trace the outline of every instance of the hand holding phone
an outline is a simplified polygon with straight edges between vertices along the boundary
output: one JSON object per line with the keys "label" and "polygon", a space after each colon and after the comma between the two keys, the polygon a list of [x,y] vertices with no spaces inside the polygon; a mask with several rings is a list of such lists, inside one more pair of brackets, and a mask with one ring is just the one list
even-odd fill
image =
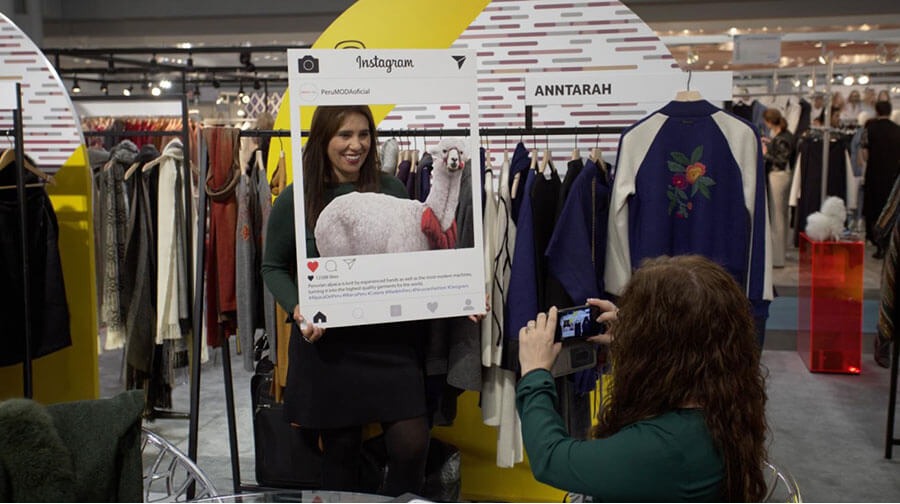
{"label": "hand holding phone", "polygon": [[606,332],[605,324],[596,321],[599,316],[601,311],[598,307],[590,305],[583,305],[562,309],[558,311],[555,341],[570,341],[583,340],[600,334]]}

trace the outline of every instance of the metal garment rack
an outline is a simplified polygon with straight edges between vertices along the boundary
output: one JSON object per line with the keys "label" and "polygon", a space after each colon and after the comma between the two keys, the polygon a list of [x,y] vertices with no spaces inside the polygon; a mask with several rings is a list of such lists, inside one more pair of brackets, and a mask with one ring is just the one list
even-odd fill
{"label": "metal garment rack", "polygon": [[[222,347],[223,367],[230,452],[234,493],[241,493],[245,491],[257,491],[266,487],[241,482],[238,442],[236,427],[234,396],[231,368],[230,346],[227,338],[223,338]],[[480,128],[479,133],[481,137],[498,136],[512,137],[568,135],[584,136],[608,134],[621,134],[625,127],[533,127],[531,119],[532,115],[530,106],[526,106],[526,128]],[[387,130],[378,130],[379,136],[427,137],[460,136],[469,136],[471,129],[455,128],[453,129]],[[198,217],[197,285],[202,285],[202,272],[204,267],[206,222],[206,198],[205,191],[201,189]],[[256,138],[290,137],[292,130],[258,130],[251,129],[239,131],[239,137]],[[206,180],[207,168],[203,155],[202,138],[201,134],[200,180]],[[197,425],[192,424],[189,433],[189,446],[197,445]],[[195,301],[202,307],[202,294],[203,289],[198,289]],[[191,417],[196,417],[196,409],[199,405],[191,404]],[[188,454],[196,461],[196,451]],[[303,131],[302,136],[306,137],[309,132]],[[196,386],[200,387],[198,378]]]}
{"label": "metal garment rack", "polygon": [[28,249],[28,241],[24,163],[25,163],[23,118],[22,111],[22,86],[18,81],[15,85],[16,99],[16,107],[13,111],[13,130],[4,132],[8,135],[12,135],[14,144],[17,200],[19,213],[19,237],[21,246],[23,282],[24,331],[23,368],[23,396],[28,399],[33,398],[33,367],[31,323],[30,288],[29,282],[30,274],[30,267]]}
{"label": "metal garment rack", "polygon": [[[110,137],[114,138],[133,137],[153,137],[176,136],[181,137],[185,161],[183,165],[183,198],[185,206],[185,215],[191,215],[191,185],[190,152],[190,138],[189,119],[186,89],[182,89],[182,96],[175,100],[180,101],[182,126],[181,130],[155,131],[132,130],[124,131],[86,131],[82,133],[86,137]],[[194,394],[199,395],[200,340],[195,337],[191,357],[191,403],[194,404]],[[192,407],[188,413],[166,410],[153,410],[155,418],[180,419],[189,419],[193,424],[197,422],[196,414],[198,408]],[[147,101],[148,97],[104,96],[79,96],[73,97],[73,101],[97,101],[124,102]],[[194,334],[199,334],[197,310],[194,305],[193,315]],[[185,236],[191,237],[193,223],[190,219],[186,219]],[[185,264],[190,264],[192,260],[189,252],[185,259]],[[192,290],[191,280],[188,274],[188,292]],[[191,459],[196,462],[196,446]],[[174,101],[171,97],[159,101]]]}

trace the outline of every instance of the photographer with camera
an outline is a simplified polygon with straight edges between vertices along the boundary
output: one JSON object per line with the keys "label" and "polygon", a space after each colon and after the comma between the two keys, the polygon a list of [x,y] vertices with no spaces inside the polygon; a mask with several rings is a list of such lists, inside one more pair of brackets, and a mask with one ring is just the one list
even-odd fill
{"label": "photographer with camera", "polygon": [[766,457],[765,384],[759,361],[760,355],[750,305],[745,293],[722,267],[699,255],[647,259],[633,275],[616,304],[595,298],[587,302],[603,311],[596,320],[606,323],[609,330],[588,340],[608,345],[612,365],[610,394],[605,398],[591,440],[571,439],[555,406],[558,401],[554,381],[549,371],[563,344],[554,341],[558,310],[541,313],[520,330],[519,357],[522,375],[517,387],[517,404],[526,451],[536,480],[561,489],[593,496],[595,501],[761,501],[767,488],[761,470]]}

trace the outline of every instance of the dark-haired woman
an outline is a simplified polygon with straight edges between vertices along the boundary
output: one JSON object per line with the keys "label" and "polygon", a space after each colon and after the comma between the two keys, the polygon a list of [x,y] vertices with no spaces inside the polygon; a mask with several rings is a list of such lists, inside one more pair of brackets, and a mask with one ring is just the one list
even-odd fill
{"label": "dark-haired woman", "polygon": [[769,108],[763,113],[764,121],[772,136],[771,139],[764,139],[763,149],[768,188],[768,206],[772,240],[772,261],[774,267],[785,267],[785,248],[788,242],[789,228],[788,218],[789,212],[789,197],[792,175],[792,165],[795,158],[795,141],[793,136],[787,128],[787,122],[778,109]]}
{"label": "dark-haired woman", "polygon": [[554,407],[558,397],[550,369],[562,345],[553,341],[557,309],[539,315],[520,331],[519,356],[523,375],[517,387],[517,406],[522,422],[523,439],[533,472],[537,480],[567,491],[592,495],[595,501],[679,501],[760,502],[766,490],[762,467],[766,457],[765,382],[759,363],[759,351],[749,302],[744,292],[723,268],[701,256],[676,256],[647,260],[634,274],[619,299],[619,308],[607,301],[589,300],[605,311],[598,319],[609,324],[608,332],[591,340],[608,344],[612,368],[612,386],[590,441],[569,438],[564,424]]}
{"label": "dark-haired woman", "polygon": [[[360,488],[362,426],[379,422],[383,429],[388,461],[383,493],[396,496],[406,492],[420,493],[424,480],[425,460],[429,441],[422,355],[423,329],[421,323],[413,322],[324,329],[307,320],[299,303],[296,275],[296,249],[293,186],[288,186],[275,201],[268,224],[266,247],[262,267],[264,281],[279,303],[294,319],[289,347],[289,367],[284,397],[287,420],[299,426],[319,430],[323,446],[322,488],[348,491],[371,490]],[[308,141],[303,153],[304,200],[306,221],[305,244],[308,257],[318,257],[313,231],[321,211],[333,198],[352,191],[384,193],[403,198],[407,197],[405,189],[398,179],[378,171],[376,155],[376,127],[368,106],[319,106],[314,113]]]}

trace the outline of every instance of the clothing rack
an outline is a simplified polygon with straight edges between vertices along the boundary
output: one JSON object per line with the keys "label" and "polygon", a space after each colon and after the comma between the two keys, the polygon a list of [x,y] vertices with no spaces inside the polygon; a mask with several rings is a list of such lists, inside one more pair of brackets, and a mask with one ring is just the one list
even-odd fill
{"label": "clothing rack", "polygon": [[19,227],[22,258],[24,322],[23,379],[23,396],[28,399],[33,398],[33,361],[31,343],[32,337],[30,316],[32,307],[30,305],[30,287],[29,283],[30,271],[27,231],[28,227],[26,207],[25,179],[24,166],[25,161],[23,121],[22,110],[22,90],[21,83],[17,82],[15,86],[16,100],[16,107],[13,111],[13,129],[5,132],[7,136],[11,135],[14,143],[17,199],[19,214]]}
{"label": "clothing rack", "polygon": [[[222,349],[224,380],[230,451],[234,492],[257,491],[261,489],[259,485],[245,484],[241,482],[239,455],[236,426],[234,397],[231,368],[230,346],[227,338],[223,338]],[[610,134],[619,134],[626,128],[605,126],[601,127],[533,127],[531,119],[531,107],[526,105],[526,128],[479,128],[479,135],[483,137],[511,137],[573,135],[579,136]],[[447,129],[394,129],[378,130],[378,136],[426,137],[468,136],[472,130],[463,128]],[[206,222],[206,193],[201,189],[198,211],[197,285],[201,285],[204,266]],[[291,130],[269,130],[249,129],[239,131],[239,137],[258,138],[288,137],[292,134]],[[201,134],[200,163],[200,180],[206,180],[207,174],[206,160],[204,156],[203,139]],[[189,446],[197,446],[197,425],[192,424],[189,433]],[[202,307],[202,289],[198,289],[195,299],[195,310]],[[191,409],[192,418],[196,415],[195,410],[199,405],[192,402]],[[302,137],[308,136],[308,131],[302,131]],[[188,452],[194,460],[196,452]],[[200,334],[198,328],[194,334]]]}
{"label": "clothing rack", "polygon": [[[154,130],[100,131],[86,131],[82,133],[86,137],[108,137],[112,138],[129,137],[154,137],[177,136],[181,137],[185,161],[183,178],[186,182],[182,184],[184,195],[185,215],[191,215],[191,203],[192,199],[191,186],[187,181],[191,181],[190,160],[190,138],[188,106],[186,88],[180,97],[174,100],[180,102],[182,130]],[[194,404],[195,394],[199,397],[200,340],[195,336],[191,357],[191,403]],[[154,417],[170,419],[186,419],[193,423],[197,423],[197,408],[191,407],[189,413],[167,410],[153,409]],[[81,96],[73,97],[73,101],[105,101],[114,102],[147,101],[147,97],[105,96]],[[194,319],[194,334],[199,334],[197,309],[194,305],[193,315]],[[185,235],[190,238],[193,224],[190,219],[186,219]],[[191,280],[188,275],[188,292],[192,290]],[[196,462],[196,445],[191,459]],[[186,257],[186,264],[191,264],[191,257]],[[168,99],[163,101],[173,101],[173,99]],[[195,283],[193,285],[203,285]]]}

